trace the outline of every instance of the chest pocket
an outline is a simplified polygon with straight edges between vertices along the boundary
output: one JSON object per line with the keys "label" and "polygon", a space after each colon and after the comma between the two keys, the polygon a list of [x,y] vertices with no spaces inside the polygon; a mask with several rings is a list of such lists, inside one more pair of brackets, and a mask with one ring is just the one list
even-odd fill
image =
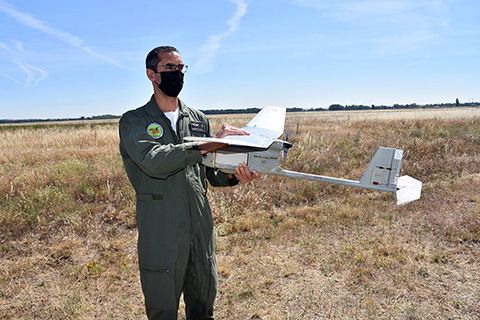
{"label": "chest pocket", "polygon": [[207,131],[207,127],[206,123],[198,121],[191,121],[189,124],[189,130],[192,136],[199,137],[205,137],[208,135]]}

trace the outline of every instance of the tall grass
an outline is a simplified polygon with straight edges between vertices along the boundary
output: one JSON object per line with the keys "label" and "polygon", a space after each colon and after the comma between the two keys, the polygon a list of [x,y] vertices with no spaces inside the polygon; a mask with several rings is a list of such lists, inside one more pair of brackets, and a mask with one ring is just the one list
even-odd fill
{"label": "tall grass", "polygon": [[[289,169],[358,180],[376,148],[381,145],[406,149],[402,171],[425,182],[422,199],[407,206],[396,207],[390,195],[369,191],[270,176],[265,176],[251,184],[232,188],[210,188],[209,195],[216,223],[218,260],[220,283],[216,312],[218,319],[476,319],[480,313],[480,192],[480,111],[475,109],[468,112],[439,111],[343,113],[309,113],[288,115],[285,130],[294,144],[282,166]],[[0,135],[0,319],[143,319],[143,304],[137,269],[134,195],[125,175],[118,152],[117,128],[115,123],[93,125],[16,127],[1,127]],[[224,120],[241,127],[252,115],[211,117],[212,126],[217,129]]]}

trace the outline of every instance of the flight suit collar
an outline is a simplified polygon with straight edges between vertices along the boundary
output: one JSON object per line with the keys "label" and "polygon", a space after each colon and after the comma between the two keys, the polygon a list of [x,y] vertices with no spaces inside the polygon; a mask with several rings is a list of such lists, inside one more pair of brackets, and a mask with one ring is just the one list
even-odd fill
{"label": "flight suit collar", "polygon": [[[164,114],[160,109],[157,104],[155,100],[154,96],[153,94],[149,102],[147,103],[146,108],[146,112],[155,117],[158,116],[162,117]],[[186,106],[179,98],[179,117],[183,116],[188,117],[189,114]]]}

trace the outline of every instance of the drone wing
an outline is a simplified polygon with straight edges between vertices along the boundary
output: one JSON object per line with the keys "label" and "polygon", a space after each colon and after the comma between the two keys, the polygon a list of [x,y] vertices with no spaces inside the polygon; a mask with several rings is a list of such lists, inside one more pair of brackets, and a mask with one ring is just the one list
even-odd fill
{"label": "drone wing", "polygon": [[283,134],[286,113],[286,109],[282,107],[273,106],[269,106],[264,108],[252,118],[250,122],[245,127],[241,128],[250,134],[243,136],[239,135],[229,136],[222,138],[192,137],[185,137],[184,140],[187,141],[215,142],[224,143],[230,145],[263,148],[267,148],[277,139]]}

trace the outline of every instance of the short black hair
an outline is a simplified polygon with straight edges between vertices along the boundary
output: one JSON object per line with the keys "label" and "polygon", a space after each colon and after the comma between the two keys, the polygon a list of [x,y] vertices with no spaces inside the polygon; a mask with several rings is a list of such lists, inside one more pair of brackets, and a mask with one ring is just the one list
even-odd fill
{"label": "short black hair", "polygon": [[167,52],[175,52],[179,53],[177,49],[175,47],[171,46],[160,46],[151,50],[148,54],[146,58],[146,69],[151,69],[155,71],[156,71],[157,65],[160,60],[160,56],[159,58],[160,53]]}

